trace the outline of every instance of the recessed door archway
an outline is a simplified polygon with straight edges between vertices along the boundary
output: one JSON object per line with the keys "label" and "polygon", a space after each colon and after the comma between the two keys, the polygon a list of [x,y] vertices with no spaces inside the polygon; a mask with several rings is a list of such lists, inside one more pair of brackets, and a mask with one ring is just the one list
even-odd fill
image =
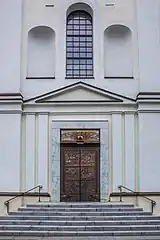
{"label": "recessed door archway", "polygon": [[60,200],[65,202],[70,201],[68,202],[100,201],[100,132],[98,129],[82,130],[69,129],[71,130],[61,130],[61,164],[60,171],[61,179]]}

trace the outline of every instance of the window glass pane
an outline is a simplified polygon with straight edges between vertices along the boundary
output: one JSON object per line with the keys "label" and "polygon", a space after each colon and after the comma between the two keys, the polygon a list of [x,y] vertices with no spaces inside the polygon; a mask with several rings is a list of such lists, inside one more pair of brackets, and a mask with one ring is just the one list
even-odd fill
{"label": "window glass pane", "polygon": [[73,48],[74,53],[75,52],[79,52],[79,48],[75,48],[77,47]]}
{"label": "window glass pane", "polygon": [[67,65],[67,69],[69,70],[72,69],[73,66],[71,65]]}
{"label": "window glass pane", "polygon": [[85,42],[86,40],[86,38],[84,37],[80,37],[80,42]]}
{"label": "window glass pane", "polygon": [[75,47],[79,46],[79,42],[75,42],[73,43]]}
{"label": "window glass pane", "polygon": [[74,65],[78,64],[79,65],[80,64],[80,60],[78,59],[74,59],[73,62]]}
{"label": "window glass pane", "polygon": [[79,30],[77,31],[76,29],[73,33],[73,35],[79,35]]}
{"label": "window glass pane", "polygon": [[73,55],[73,54],[68,52],[67,55],[67,57],[72,57]]}
{"label": "window glass pane", "polygon": [[92,59],[87,59],[87,64],[92,64]]}
{"label": "window glass pane", "polygon": [[86,45],[88,47],[92,47],[92,42],[87,42]]}
{"label": "window glass pane", "polygon": [[74,30],[79,30],[79,25],[74,25]]}
{"label": "window glass pane", "polygon": [[79,68],[79,65],[73,65],[73,69],[76,70],[80,69]]}
{"label": "window glass pane", "polygon": [[90,25],[89,24],[91,25],[91,20],[86,20],[86,24]]}
{"label": "window glass pane", "polygon": [[79,75],[79,70],[75,70],[72,72],[76,75]]}
{"label": "window glass pane", "polygon": [[80,35],[85,35],[86,34],[84,30],[80,30]]}
{"label": "window glass pane", "polygon": [[91,70],[87,70],[87,75],[93,76],[91,75],[93,75],[93,71]]}
{"label": "window glass pane", "polygon": [[86,59],[80,59],[80,64],[86,64]]}
{"label": "window glass pane", "polygon": [[85,30],[86,29],[86,25],[80,25],[80,30]]}
{"label": "window glass pane", "polygon": [[92,53],[87,53],[87,58],[91,58],[92,57]]}
{"label": "window glass pane", "polygon": [[78,24],[77,25],[79,24],[79,20],[76,20],[74,17],[74,24]]}
{"label": "window glass pane", "polygon": [[86,71],[84,70],[80,70],[80,75],[86,75]]}
{"label": "window glass pane", "polygon": [[79,41],[79,37],[73,37],[73,41]]}
{"label": "window glass pane", "polygon": [[75,53],[72,55],[76,58],[80,56],[79,53],[75,52]]}
{"label": "window glass pane", "polygon": [[92,31],[87,31],[86,34],[88,35],[92,35]]}
{"label": "window glass pane", "polygon": [[92,65],[88,65],[86,66],[88,70],[91,70],[92,69]]}
{"label": "window glass pane", "polygon": [[67,59],[67,64],[72,64],[73,62],[73,60],[71,59]]}
{"label": "window glass pane", "polygon": [[68,70],[67,71],[67,75],[72,75],[72,71]]}
{"label": "window glass pane", "polygon": [[86,25],[86,29],[88,30],[92,30],[92,25]]}
{"label": "window glass pane", "polygon": [[88,52],[92,52],[92,48],[90,47],[91,48],[86,48],[87,53]]}
{"label": "window glass pane", "polygon": [[70,30],[74,29],[73,28],[73,25],[67,25],[67,29]]}
{"label": "window glass pane", "polygon": [[80,42],[80,46],[85,46],[87,44],[84,42]]}
{"label": "window glass pane", "polygon": [[80,48],[80,52],[85,52],[86,50],[86,48],[82,47]]}
{"label": "window glass pane", "polygon": [[86,57],[86,53],[80,52],[80,56],[81,58],[85,58]]}
{"label": "window glass pane", "polygon": [[85,24],[85,19],[80,19],[80,24]]}
{"label": "window glass pane", "polygon": [[80,69],[84,70],[85,68],[86,70],[86,65],[80,65]]}
{"label": "window glass pane", "polygon": [[73,50],[73,48],[69,47],[67,49],[68,52],[72,52]]}
{"label": "window glass pane", "polygon": [[73,24],[73,20],[69,20],[68,23],[68,25]]}
{"label": "window glass pane", "polygon": [[70,42],[74,39],[71,37],[67,37],[67,41],[71,41]]}
{"label": "window glass pane", "polygon": [[[69,47],[73,46],[73,42],[67,42],[67,47]],[[68,50],[68,49],[67,48],[67,50]]]}
{"label": "window glass pane", "polygon": [[86,41],[90,41],[91,42],[92,41],[92,37],[86,37]]}
{"label": "window glass pane", "polygon": [[67,31],[67,35],[73,35],[73,31],[69,30]]}

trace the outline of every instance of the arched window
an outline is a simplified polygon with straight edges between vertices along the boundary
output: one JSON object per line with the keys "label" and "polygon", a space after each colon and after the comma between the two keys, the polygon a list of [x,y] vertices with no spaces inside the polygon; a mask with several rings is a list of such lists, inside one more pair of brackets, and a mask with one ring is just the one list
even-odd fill
{"label": "arched window", "polygon": [[71,78],[89,78],[93,77],[93,37],[92,18],[90,14],[84,11],[80,10],[78,10],[70,13],[67,18],[67,23],[66,44],[66,77]]}

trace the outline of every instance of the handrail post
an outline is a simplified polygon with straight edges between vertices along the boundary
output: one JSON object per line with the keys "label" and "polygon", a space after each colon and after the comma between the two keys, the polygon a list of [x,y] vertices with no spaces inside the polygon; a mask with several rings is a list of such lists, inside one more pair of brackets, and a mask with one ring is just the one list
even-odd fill
{"label": "handrail post", "polygon": [[120,192],[120,202],[122,202],[122,186],[120,185],[119,184],[118,188]]}
{"label": "handrail post", "polygon": [[41,198],[40,200],[41,196],[41,192],[42,186],[41,184],[39,187],[39,200],[37,201],[41,202]]}
{"label": "handrail post", "polygon": [[156,202],[152,200],[151,203],[151,209],[153,215],[154,207],[156,206]]}
{"label": "handrail post", "polygon": [[9,212],[9,202],[7,202],[9,201],[5,202],[5,204],[7,208],[7,215]]}

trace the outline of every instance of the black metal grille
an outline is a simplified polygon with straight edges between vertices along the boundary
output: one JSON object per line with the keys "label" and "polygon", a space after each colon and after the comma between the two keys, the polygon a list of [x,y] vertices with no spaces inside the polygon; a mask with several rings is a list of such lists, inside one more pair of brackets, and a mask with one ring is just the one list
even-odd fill
{"label": "black metal grille", "polygon": [[67,26],[66,47],[66,77],[71,78],[89,78],[93,77],[93,35],[92,18],[87,12],[83,11],[74,11],[68,16],[67,21]]}

